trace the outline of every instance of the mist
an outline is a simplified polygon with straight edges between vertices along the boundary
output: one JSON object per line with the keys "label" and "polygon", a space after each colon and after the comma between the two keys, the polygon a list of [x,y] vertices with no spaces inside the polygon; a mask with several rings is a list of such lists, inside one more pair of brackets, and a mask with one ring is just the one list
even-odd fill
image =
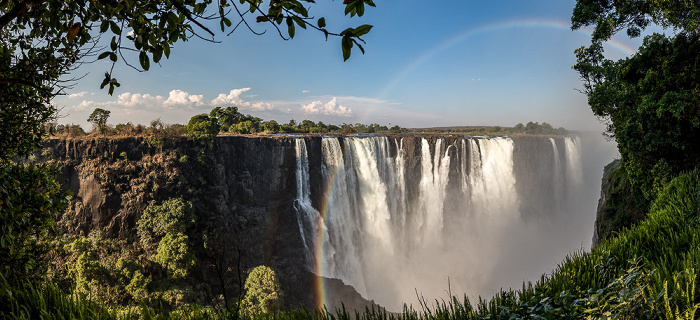
{"label": "mist", "polygon": [[[297,163],[299,188],[297,212],[310,267],[316,274],[339,279],[352,286],[364,297],[372,300],[392,311],[400,311],[404,303],[417,306],[419,297],[431,301],[446,299],[451,295],[490,298],[502,288],[521,288],[524,281],[537,281],[541,275],[551,272],[568,253],[590,249],[603,169],[617,154],[615,143],[607,142],[599,133],[580,133],[575,137],[554,139],[545,137],[515,138],[426,138],[350,137],[342,139],[331,137],[323,138],[321,148],[300,151],[299,143],[305,144],[302,138],[297,141]],[[322,189],[313,195],[309,185],[315,183],[308,173],[320,170]],[[320,168],[307,166],[320,161]],[[316,208],[312,204],[312,198],[318,198]],[[319,161],[308,161],[314,157],[320,157]]]}

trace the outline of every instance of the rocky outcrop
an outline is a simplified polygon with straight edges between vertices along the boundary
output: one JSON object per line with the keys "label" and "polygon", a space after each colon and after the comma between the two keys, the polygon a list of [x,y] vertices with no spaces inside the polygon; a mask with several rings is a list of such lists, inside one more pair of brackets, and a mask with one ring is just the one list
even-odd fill
{"label": "rocky outcrop", "polygon": [[620,159],[616,159],[605,166],[601,183],[601,192],[598,204],[596,216],[592,246],[596,246],[600,242],[609,239],[615,235],[618,231],[631,226],[645,218],[649,208],[649,202],[638,189],[634,188],[627,176],[627,172],[622,168]]}

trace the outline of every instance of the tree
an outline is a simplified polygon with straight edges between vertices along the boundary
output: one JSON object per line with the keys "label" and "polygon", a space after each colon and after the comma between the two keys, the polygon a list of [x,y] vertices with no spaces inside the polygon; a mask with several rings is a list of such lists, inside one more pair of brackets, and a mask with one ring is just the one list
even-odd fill
{"label": "tree", "polygon": [[108,119],[111,112],[112,111],[105,110],[100,108],[96,108],[87,119],[88,122],[93,123],[94,126],[96,126],[101,134],[104,134],[107,120]]}
{"label": "tree", "polygon": [[62,193],[59,183],[55,181],[55,176],[58,172],[57,167],[46,164],[36,166],[31,164],[13,163],[5,159],[0,159],[0,257],[0,275],[13,283],[28,280],[38,280],[44,275],[50,261],[47,256],[50,249],[47,240],[57,232],[57,227],[55,221],[68,205],[68,193]]}
{"label": "tree", "polygon": [[221,128],[222,131],[230,131],[230,128],[235,125],[245,117],[239,112],[237,107],[228,107],[224,108],[220,107],[216,107],[211,111],[209,116],[216,119]]}
{"label": "tree", "polygon": [[[695,168],[700,161],[700,150],[696,147],[700,136],[700,64],[699,7],[691,2],[669,1],[638,1],[632,2],[579,0],[572,18],[572,28],[595,25],[591,46],[576,49],[577,62],[573,69],[578,71],[584,83],[584,92],[595,115],[607,122],[606,135],[617,141],[623,165],[634,187],[641,189],[647,199],[653,199],[658,190],[673,176],[683,171]],[[678,34],[671,38],[658,34],[647,36],[636,54],[629,58],[613,61],[605,59],[602,42],[617,32],[626,28],[629,36],[638,36],[650,22],[677,28]]]}
{"label": "tree", "polygon": [[172,234],[185,233],[195,222],[195,212],[192,203],[179,198],[175,198],[164,201],[160,206],[153,203],[148,205],[137,222],[137,232],[143,244],[147,246],[151,244],[159,242],[160,238],[169,233]]}
{"label": "tree", "polygon": [[218,122],[215,118],[211,118],[206,114],[201,114],[192,117],[184,128],[184,132],[192,137],[197,140],[201,140],[205,141],[212,142],[214,138],[219,133],[220,129]]}
{"label": "tree", "polygon": [[245,282],[245,287],[246,293],[241,305],[242,309],[252,315],[264,313],[269,313],[278,309],[281,305],[283,296],[277,276],[275,272],[267,266],[261,265],[252,270]]}
{"label": "tree", "polygon": [[189,274],[189,270],[196,264],[196,259],[191,250],[191,247],[188,236],[181,233],[167,233],[160,241],[159,243],[155,260],[162,265],[176,278],[184,278]]}
{"label": "tree", "polygon": [[278,133],[280,130],[280,126],[275,120],[271,120],[269,121],[263,122],[262,125],[264,131],[270,133]]}

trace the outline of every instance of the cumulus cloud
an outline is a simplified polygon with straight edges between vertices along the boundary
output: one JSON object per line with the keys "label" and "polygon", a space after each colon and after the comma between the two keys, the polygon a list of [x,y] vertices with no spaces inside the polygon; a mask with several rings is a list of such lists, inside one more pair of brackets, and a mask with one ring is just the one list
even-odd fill
{"label": "cumulus cloud", "polygon": [[178,106],[187,107],[200,106],[205,104],[203,100],[203,95],[192,95],[188,93],[178,89],[170,91],[168,99],[163,102],[163,106],[167,108],[177,107]]}
{"label": "cumulus cloud", "polygon": [[137,93],[133,94],[129,92],[126,92],[119,95],[117,101],[111,103],[117,106],[121,106],[131,108],[135,108],[139,107],[144,108],[151,108],[160,104],[164,104],[164,98],[158,95],[154,96],[147,94],[141,94]]}
{"label": "cumulus cloud", "polygon": [[70,94],[66,97],[73,99],[71,98],[81,98],[85,96],[89,92],[82,91],[82,92]]}
{"label": "cumulus cloud", "polygon": [[308,93],[311,91],[307,90],[302,90],[302,93]]}
{"label": "cumulus cloud", "polygon": [[353,115],[353,113],[351,109],[344,106],[338,104],[335,97],[325,104],[318,100],[302,106],[301,108],[304,113],[310,115],[317,114],[339,116],[349,117]]}
{"label": "cumulus cloud", "polygon": [[274,109],[274,105],[270,103],[266,102],[254,102],[246,101],[241,98],[241,95],[245,92],[249,91],[252,88],[242,88],[238,89],[233,89],[227,94],[221,93],[214,99],[208,105],[215,106],[230,106],[228,105],[236,106],[240,108],[255,111],[265,111]]}
{"label": "cumulus cloud", "polygon": [[249,88],[232,89],[228,95],[223,93],[220,94],[214,99],[209,104],[215,106],[227,105],[246,106],[251,104],[245,101],[239,96],[243,93],[252,89],[248,87]]}

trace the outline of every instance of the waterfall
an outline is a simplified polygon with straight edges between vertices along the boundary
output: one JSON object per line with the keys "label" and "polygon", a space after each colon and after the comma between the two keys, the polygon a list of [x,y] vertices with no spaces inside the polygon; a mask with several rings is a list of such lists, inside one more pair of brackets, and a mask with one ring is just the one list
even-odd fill
{"label": "waterfall", "polygon": [[[532,237],[540,234],[545,230],[522,224],[514,160],[515,142],[509,137],[475,138],[433,138],[411,137],[411,147],[407,147],[405,138],[377,136],[321,137],[320,169],[324,194],[312,195],[309,185],[309,160],[304,139],[296,139],[297,173],[297,197],[294,204],[310,268],[319,275],[339,279],[355,288],[360,294],[385,306],[396,309],[403,303],[415,298],[415,289],[421,291],[430,286],[430,295],[443,293],[448,276],[454,289],[460,285],[463,292],[483,294],[483,290],[507,275],[511,267],[520,263]],[[552,176],[542,194],[560,204],[564,183],[576,185],[582,181],[580,142],[574,137],[564,139],[565,168],[563,169],[556,142],[550,138],[552,154],[542,155],[542,163],[553,163]],[[313,208],[311,197],[320,198],[320,208]],[[518,247],[515,253],[501,252],[503,247]],[[520,259],[515,262],[507,262],[513,254]]]}
{"label": "waterfall", "polygon": [[558,210],[561,206],[562,193],[563,183],[561,173],[562,175],[562,171],[560,155],[557,146],[556,141],[552,138],[548,138],[552,146],[553,159],[554,165],[552,173],[552,179],[553,201],[555,210]]}
{"label": "waterfall", "polygon": [[307,263],[312,271],[319,273],[323,270],[318,270],[315,255],[323,248],[323,243],[317,243],[316,238],[319,234],[319,230],[324,233],[322,239],[327,239],[327,231],[324,222],[319,213],[312,205],[310,194],[311,194],[309,179],[309,169],[308,154],[306,148],[305,139],[299,138],[296,141],[296,173],[297,195],[294,204],[298,224],[306,255]]}
{"label": "waterfall", "polygon": [[565,137],[564,142],[565,142],[566,164],[567,178],[569,179],[569,183],[576,185],[579,185],[583,183],[583,174],[581,160],[581,145],[579,137],[575,136],[573,137]]}

